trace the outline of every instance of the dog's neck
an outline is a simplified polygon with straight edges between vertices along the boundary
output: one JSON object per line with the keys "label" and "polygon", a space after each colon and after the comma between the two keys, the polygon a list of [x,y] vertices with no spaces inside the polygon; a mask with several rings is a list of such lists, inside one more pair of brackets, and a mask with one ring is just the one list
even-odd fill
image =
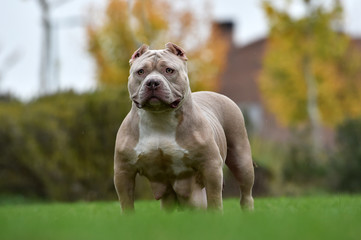
{"label": "dog's neck", "polygon": [[176,128],[178,124],[178,120],[176,116],[176,111],[153,112],[140,109],[138,109],[139,122],[140,126],[140,127],[152,129],[160,131],[160,132],[172,130]]}

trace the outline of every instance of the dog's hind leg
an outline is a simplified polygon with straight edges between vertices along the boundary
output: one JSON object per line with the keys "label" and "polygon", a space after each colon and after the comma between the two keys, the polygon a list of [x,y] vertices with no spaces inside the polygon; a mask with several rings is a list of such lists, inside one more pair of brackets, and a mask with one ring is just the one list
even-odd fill
{"label": "dog's hind leg", "polygon": [[197,182],[197,178],[196,176],[192,176],[192,177],[176,180],[173,185],[173,188],[177,195],[177,198],[179,203],[181,207],[199,209],[206,209],[207,207],[207,200],[205,188],[202,185]]}
{"label": "dog's hind leg", "polygon": [[252,194],[252,189],[254,181],[254,172],[253,165],[251,160],[245,160],[245,158],[251,158],[250,155],[243,153],[234,149],[229,150],[227,155],[226,164],[240,185],[241,197],[241,207],[247,209],[253,209],[254,206]]}
{"label": "dog's hind leg", "polygon": [[244,143],[240,145],[235,145],[237,146],[232,145],[228,147],[227,156],[225,163],[232,173],[240,185],[241,197],[240,203],[242,208],[247,209],[254,209],[254,203],[252,195],[252,189],[254,181],[254,171],[250,147],[247,139],[246,138],[247,144]]}

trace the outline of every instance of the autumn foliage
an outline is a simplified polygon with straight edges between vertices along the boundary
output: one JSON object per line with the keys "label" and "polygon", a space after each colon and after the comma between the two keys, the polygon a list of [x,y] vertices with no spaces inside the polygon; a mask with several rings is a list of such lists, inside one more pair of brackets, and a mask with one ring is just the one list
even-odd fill
{"label": "autumn foliage", "polygon": [[[320,117],[320,122],[324,125],[333,126],[348,118],[360,116],[361,112],[360,104],[361,100],[361,62],[360,53],[350,43],[349,37],[337,28],[342,19],[342,7],[336,3],[331,10],[326,10],[321,6],[313,7],[312,12],[301,18],[295,19],[285,10],[278,9],[268,2],[264,2],[263,8],[269,20],[270,26],[269,40],[264,61],[264,67],[260,77],[260,85],[269,108],[284,125],[294,125],[306,123],[310,120],[310,114],[307,107],[309,91],[315,91],[315,101]],[[307,77],[314,79],[314,87],[307,84]]]}
{"label": "autumn foliage", "polygon": [[[132,54],[140,45],[144,43],[155,49],[164,48],[165,43],[171,41],[183,47],[186,51],[187,56],[189,60],[188,64],[191,86],[193,91],[200,90],[217,90],[219,75],[224,65],[227,48],[227,43],[215,27],[212,27],[211,20],[208,13],[204,17],[196,15],[190,8],[180,7],[180,1],[154,0],[137,0],[133,1],[117,0],[109,0],[105,14],[100,24],[93,23],[88,25],[88,45],[89,51],[95,60],[97,68],[97,77],[99,85],[112,86],[126,86],[129,68],[129,59]],[[208,29],[209,35],[201,30]]]}

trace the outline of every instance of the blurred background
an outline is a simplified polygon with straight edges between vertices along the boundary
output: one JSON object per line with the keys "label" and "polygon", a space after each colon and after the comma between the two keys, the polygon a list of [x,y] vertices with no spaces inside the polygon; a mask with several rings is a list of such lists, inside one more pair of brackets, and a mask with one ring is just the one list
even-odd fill
{"label": "blurred background", "polygon": [[[171,41],[183,47],[187,52],[189,74],[192,91],[212,90],[226,95],[235,101],[244,113],[256,168],[255,197],[344,193],[361,193],[361,2],[356,0],[248,0],[244,1],[228,0],[184,0],[13,0],[2,3],[0,10],[0,198],[15,197],[30,199],[61,201],[92,200],[117,200],[113,182],[113,155],[116,132],[131,106],[126,86],[129,69],[129,57],[144,42],[152,48],[163,48],[165,43]],[[239,190],[235,181],[225,168],[224,197],[238,197]],[[136,199],[152,199],[148,182],[141,177],[137,177]]]}

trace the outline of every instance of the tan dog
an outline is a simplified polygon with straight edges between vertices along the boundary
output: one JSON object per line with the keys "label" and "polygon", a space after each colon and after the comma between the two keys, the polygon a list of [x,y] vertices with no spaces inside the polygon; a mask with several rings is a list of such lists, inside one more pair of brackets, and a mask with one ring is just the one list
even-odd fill
{"label": "tan dog", "polygon": [[222,209],[223,165],[226,164],[239,182],[241,191],[241,207],[253,209],[252,189],[254,180],[254,172],[251,155],[251,151],[244,123],[243,115],[235,103],[225,96],[211,92],[201,92],[191,93],[187,72],[186,57],[184,51],[173,43],[168,43],[165,50],[149,50],[145,44],[135,52],[130,61],[131,66],[128,87],[131,98],[133,102],[131,110],[121,125],[117,135],[115,150],[114,175],[114,182],[123,211],[134,208],[134,191],[136,174],[142,174],[150,180],[155,199],[160,199],[162,208],[171,208],[177,205],[201,208],[211,208]]}

